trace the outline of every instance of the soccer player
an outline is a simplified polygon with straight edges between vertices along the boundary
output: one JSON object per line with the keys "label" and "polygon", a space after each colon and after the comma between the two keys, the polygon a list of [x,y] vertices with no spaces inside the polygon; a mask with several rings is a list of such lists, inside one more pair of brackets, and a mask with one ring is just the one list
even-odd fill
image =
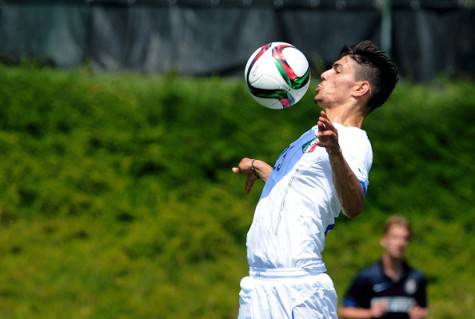
{"label": "soccer player", "polygon": [[358,216],[362,211],[372,159],[371,145],[365,132],[361,128],[367,115],[385,102],[391,93],[398,79],[397,69],[392,61],[370,41],[364,41],[342,49],[339,59],[327,70],[321,74],[321,81],[316,88],[315,102],[319,104],[322,110],[315,125],[293,142],[281,153],[273,167],[260,159],[244,158],[232,169],[234,173],[242,173],[246,176],[245,189],[248,193],[259,178],[265,182],[260,199],[256,207],[252,224],[247,235],[247,256],[250,269],[249,275],[241,280],[239,319],[293,318],[337,318],[337,297],[331,278],[327,275],[322,255],[326,233],[332,229],[341,210],[350,218]]}
{"label": "soccer player", "polygon": [[341,317],[350,319],[357,318],[410,319],[422,319],[428,316],[426,288],[426,280],[421,272],[409,266],[404,258],[406,249],[410,241],[412,234],[410,225],[406,219],[397,215],[389,218],[384,225],[382,238],[380,242],[384,250],[381,260],[360,271],[350,286],[344,298],[343,306],[339,308]]}

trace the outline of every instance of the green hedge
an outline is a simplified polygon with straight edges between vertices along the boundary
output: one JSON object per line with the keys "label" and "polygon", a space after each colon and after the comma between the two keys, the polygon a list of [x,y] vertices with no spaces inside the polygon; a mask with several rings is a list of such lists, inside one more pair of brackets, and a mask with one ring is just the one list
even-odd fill
{"label": "green hedge", "polygon": [[[0,67],[0,240],[0,318],[234,318],[237,311],[240,278],[246,274],[245,237],[262,184],[246,197],[243,191],[243,178],[232,174],[230,168],[246,155],[273,162],[282,149],[315,122],[318,109],[313,103],[311,91],[297,107],[282,111],[268,110],[254,103],[240,80],[182,78],[172,74],[161,77],[134,75],[98,75],[83,71],[66,72],[28,67],[16,68]],[[356,271],[380,256],[378,242],[382,221],[393,212],[403,213],[413,222],[416,234],[408,255],[412,263],[425,271],[430,279],[429,294],[432,318],[469,318],[475,311],[473,288],[475,280],[471,265],[475,258],[473,233],[475,221],[474,194],[475,174],[472,162],[475,151],[475,84],[440,82],[434,85],[418,86],[402,83],[387,104],[368,118],[366,128],[373,145],[374,159],[365,214],[351,222],[342,217],[328,237],[325,259],[340,296]]]}

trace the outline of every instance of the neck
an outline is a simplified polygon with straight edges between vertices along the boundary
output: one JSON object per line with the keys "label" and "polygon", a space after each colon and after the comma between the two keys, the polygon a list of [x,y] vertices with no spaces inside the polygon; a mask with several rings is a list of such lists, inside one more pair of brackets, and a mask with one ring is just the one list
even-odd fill
{"label": "neck", "polygon": [[331,121],[339,123],[345,126],[348,126],[362,128],[364,120],[366,115],[362,112],[362,108],[355,105],[340,105],[342,106],[330,107],[329,108],[321,107],[324,109]]}
{"label": "neck", "polygon": [[385,274],[393,280],[398,280],[400,277],[402,273],[403,265],[403,260],[399,258],[395,258],[385,254],[382,258],[383,269]]}

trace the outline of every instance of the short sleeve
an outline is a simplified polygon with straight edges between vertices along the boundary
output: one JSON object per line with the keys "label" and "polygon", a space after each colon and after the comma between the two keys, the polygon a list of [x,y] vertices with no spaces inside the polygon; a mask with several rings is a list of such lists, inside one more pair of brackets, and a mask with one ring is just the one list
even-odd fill
{"label": "short sleeve", "polygon": [[417,288],[418,286],[416,293],[414,297],[416,301],[417,304],[421,307],[427,307],[427,281],[425,277],[420,273],[419,274],[417,282],[418,282]]}
{"label": "short sleeve", "polygon": [[359,181],[364,192],[366,193],[369,182],[369,174],[372,164],[373,157],[371,145],[365,131],[358,128],[350,127],[346,127],[339,125],[338,127],[339,141],[345,160]]}

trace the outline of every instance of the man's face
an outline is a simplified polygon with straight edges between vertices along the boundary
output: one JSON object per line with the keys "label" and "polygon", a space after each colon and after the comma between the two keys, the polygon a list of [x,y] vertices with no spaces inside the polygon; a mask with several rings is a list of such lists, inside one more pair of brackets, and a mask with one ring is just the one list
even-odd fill
{"label": "man's face", "polygon": [[381,241],[381,245],[382,245],[384,249],[386,254],[393,258],[398,259],[402,259],[405,255],[405,251],[409,243],[410,239],[410,235],[409,231],[406,227],[398,225],[393,225],[389,230],[383,237]]}
{"label": "man's face", "polygon": [[316,88],[316,94],[314,98],[315,102],[319,104],[322,108],[326,109],[346,103],[352,97],[352,93],[357,84],[356,77],[356,73],[359,67],[359,65],[349,56],[344,56],[335,62],[332,67],[321,74],[321,81]]}

